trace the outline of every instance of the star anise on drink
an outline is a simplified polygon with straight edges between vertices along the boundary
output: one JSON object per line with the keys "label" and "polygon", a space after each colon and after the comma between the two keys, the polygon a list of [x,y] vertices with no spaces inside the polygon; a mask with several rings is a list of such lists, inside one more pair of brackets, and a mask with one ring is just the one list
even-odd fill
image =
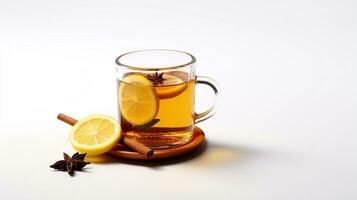
{"label": "star anise on drink", "polygon": [[64,153],[63,152],[64,160],[60,160],[51,165],[50,167],[61,171],[67,171],[69,175],[73,175],[73,173],[75,170],[79,171],[85,166],[91,163],[84,161],[86,154],[87,153],[81,154],[77,152],[78,153],[73,154],[73,155],[71,158],[68,154]]}
{"label": "star anise on drink", "polygon": [[155,74],[147,74],[147,78],[156,86],[162,84],[164,80],[167,80],[163,78],[163,74],[165,73],[158,74],[156,71]]}

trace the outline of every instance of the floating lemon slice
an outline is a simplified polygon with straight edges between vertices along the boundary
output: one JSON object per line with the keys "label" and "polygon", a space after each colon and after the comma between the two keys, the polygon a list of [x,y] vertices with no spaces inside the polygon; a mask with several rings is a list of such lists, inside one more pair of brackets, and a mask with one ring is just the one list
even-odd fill
{"label": "floating lemon slice", "polygon": [[122,116],[130,123],[133,125],[142,125],[147,123],[151,121],[156,115],[158,111],[159,106],[159,102],[154,88],[153,87],[153,83],[142,75],[133,74],[128,76],[124,78],[120,84],[119,89],[119,105]]}
{"label": "floating lemon slice", "polygon": [[163,84],[165,85],[161,86],[156,86],[155,89],[157,94],[160,99],[163,99],[172,98],[180,94],[187,88],[188,84],[187,84],[181,79],[175,76],[167,74],[162,75],[164,79]]}
{"label": "floating lemon slice", "polygon": [[121,136],[120,127],[116,120],[109,116],[96,114],[84,118],[78,121],[73,127],[70,134],[70,141],[72,145],[78,152],[85,153],[89,155],[99,155],[107,152],[113,148],[118,142]]}

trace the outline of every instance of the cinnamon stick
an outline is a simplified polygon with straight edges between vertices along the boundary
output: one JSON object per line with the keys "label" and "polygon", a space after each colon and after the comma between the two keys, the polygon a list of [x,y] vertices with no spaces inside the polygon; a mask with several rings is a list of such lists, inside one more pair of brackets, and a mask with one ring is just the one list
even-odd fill
{"label": "cinnamon stick", "polygon": [[[122,135],[122,137],[121,142],[131,149],[132,149],[145,156],[148,158],[149,158],[153,155],[154,151],[153,150],[138,142],[133,138],[128,137],[124,135]],[[72,126],[73,126],[79,121],[69,116],[62,113],[59,113],[57,117],[57,119],[58,119]]]}
{"label": "cinnamon stick", "polygon": [[73,126],[79,121],[75,119],[62,113],[59,113],[57,117],[57,119],[58,119],[72,126]]}
{"label": "cinnamon stick", "polygon": [[122,139],[123,143],[130,148],[147,157],[148,158],[149,158],[153,155],[154,151],[151,149],[147,147],[141,143],[137,142],[134,138],[126,137],[124,136]]}

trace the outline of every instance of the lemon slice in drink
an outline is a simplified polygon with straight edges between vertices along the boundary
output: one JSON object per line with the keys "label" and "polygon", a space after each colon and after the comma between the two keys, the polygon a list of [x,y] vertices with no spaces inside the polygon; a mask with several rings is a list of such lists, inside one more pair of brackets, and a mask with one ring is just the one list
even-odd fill
{"label": "lemon slice in drink", "polygon": [[116,120],[109,116],[96,114],[84,118],[78,121],[73,127],[70,134],[70,141],[72,145],[78,152],[85,153],[89,155],[99,155],[107,152],[110,150],[118,143],[121,136],[120,127]]}
{"label": "lemon slice in drink", "polygon": [[154,119],[158,111],[159,106],[159,102],[152,82],[145,77],[141,75],[136,74],[132,74],[124,78],[120,84],[119,89],[119,105],[122,116],[126,120],[133,125],[142,125],[147,123]]}
{"label": "lemon slice in drink", "polygon": [[185,83],[182,79],[172,75],[167,74],[163,74],[164,81],[163,82],[163,86],[159,86],[155,87],[156,92],[159,98],[161,99],[165,99],[172,98],[180,94],[187,88],[188,84]]}

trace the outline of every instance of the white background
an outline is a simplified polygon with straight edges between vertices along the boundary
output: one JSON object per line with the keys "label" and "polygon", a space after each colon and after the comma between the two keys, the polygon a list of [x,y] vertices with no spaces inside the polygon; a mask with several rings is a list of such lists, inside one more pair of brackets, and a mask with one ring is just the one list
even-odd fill
{"label": "white background", "polygon": [[[356,55],[356,3],[351,1],[326,1],[308,0],[290,1],[264,0],[240,1],[128,1],[78,1],[0,0],[0,199],[212,199],[339,199],[350,200],[357,199],[357,86]],[[116,104],[114,59],[123,52],[144,48],[169,48],[191,52],[198,59],[197,74],[213,77],[221,86],[219,111],[216,116],[198,125],[205,131],[208,141],[207,149],[199,156],[152,165],[120,162],[105,164],[93,164],[72,178],[65,173],[52,171],[48,166],[60,158],[63,151],[74,153],[67,140],[70,127],[56,120],[56,113],[63,112],[78,118],[97,112],[117,116]],[[198,110],[208,107],[208,89],[199,86],[197,94]]]}

